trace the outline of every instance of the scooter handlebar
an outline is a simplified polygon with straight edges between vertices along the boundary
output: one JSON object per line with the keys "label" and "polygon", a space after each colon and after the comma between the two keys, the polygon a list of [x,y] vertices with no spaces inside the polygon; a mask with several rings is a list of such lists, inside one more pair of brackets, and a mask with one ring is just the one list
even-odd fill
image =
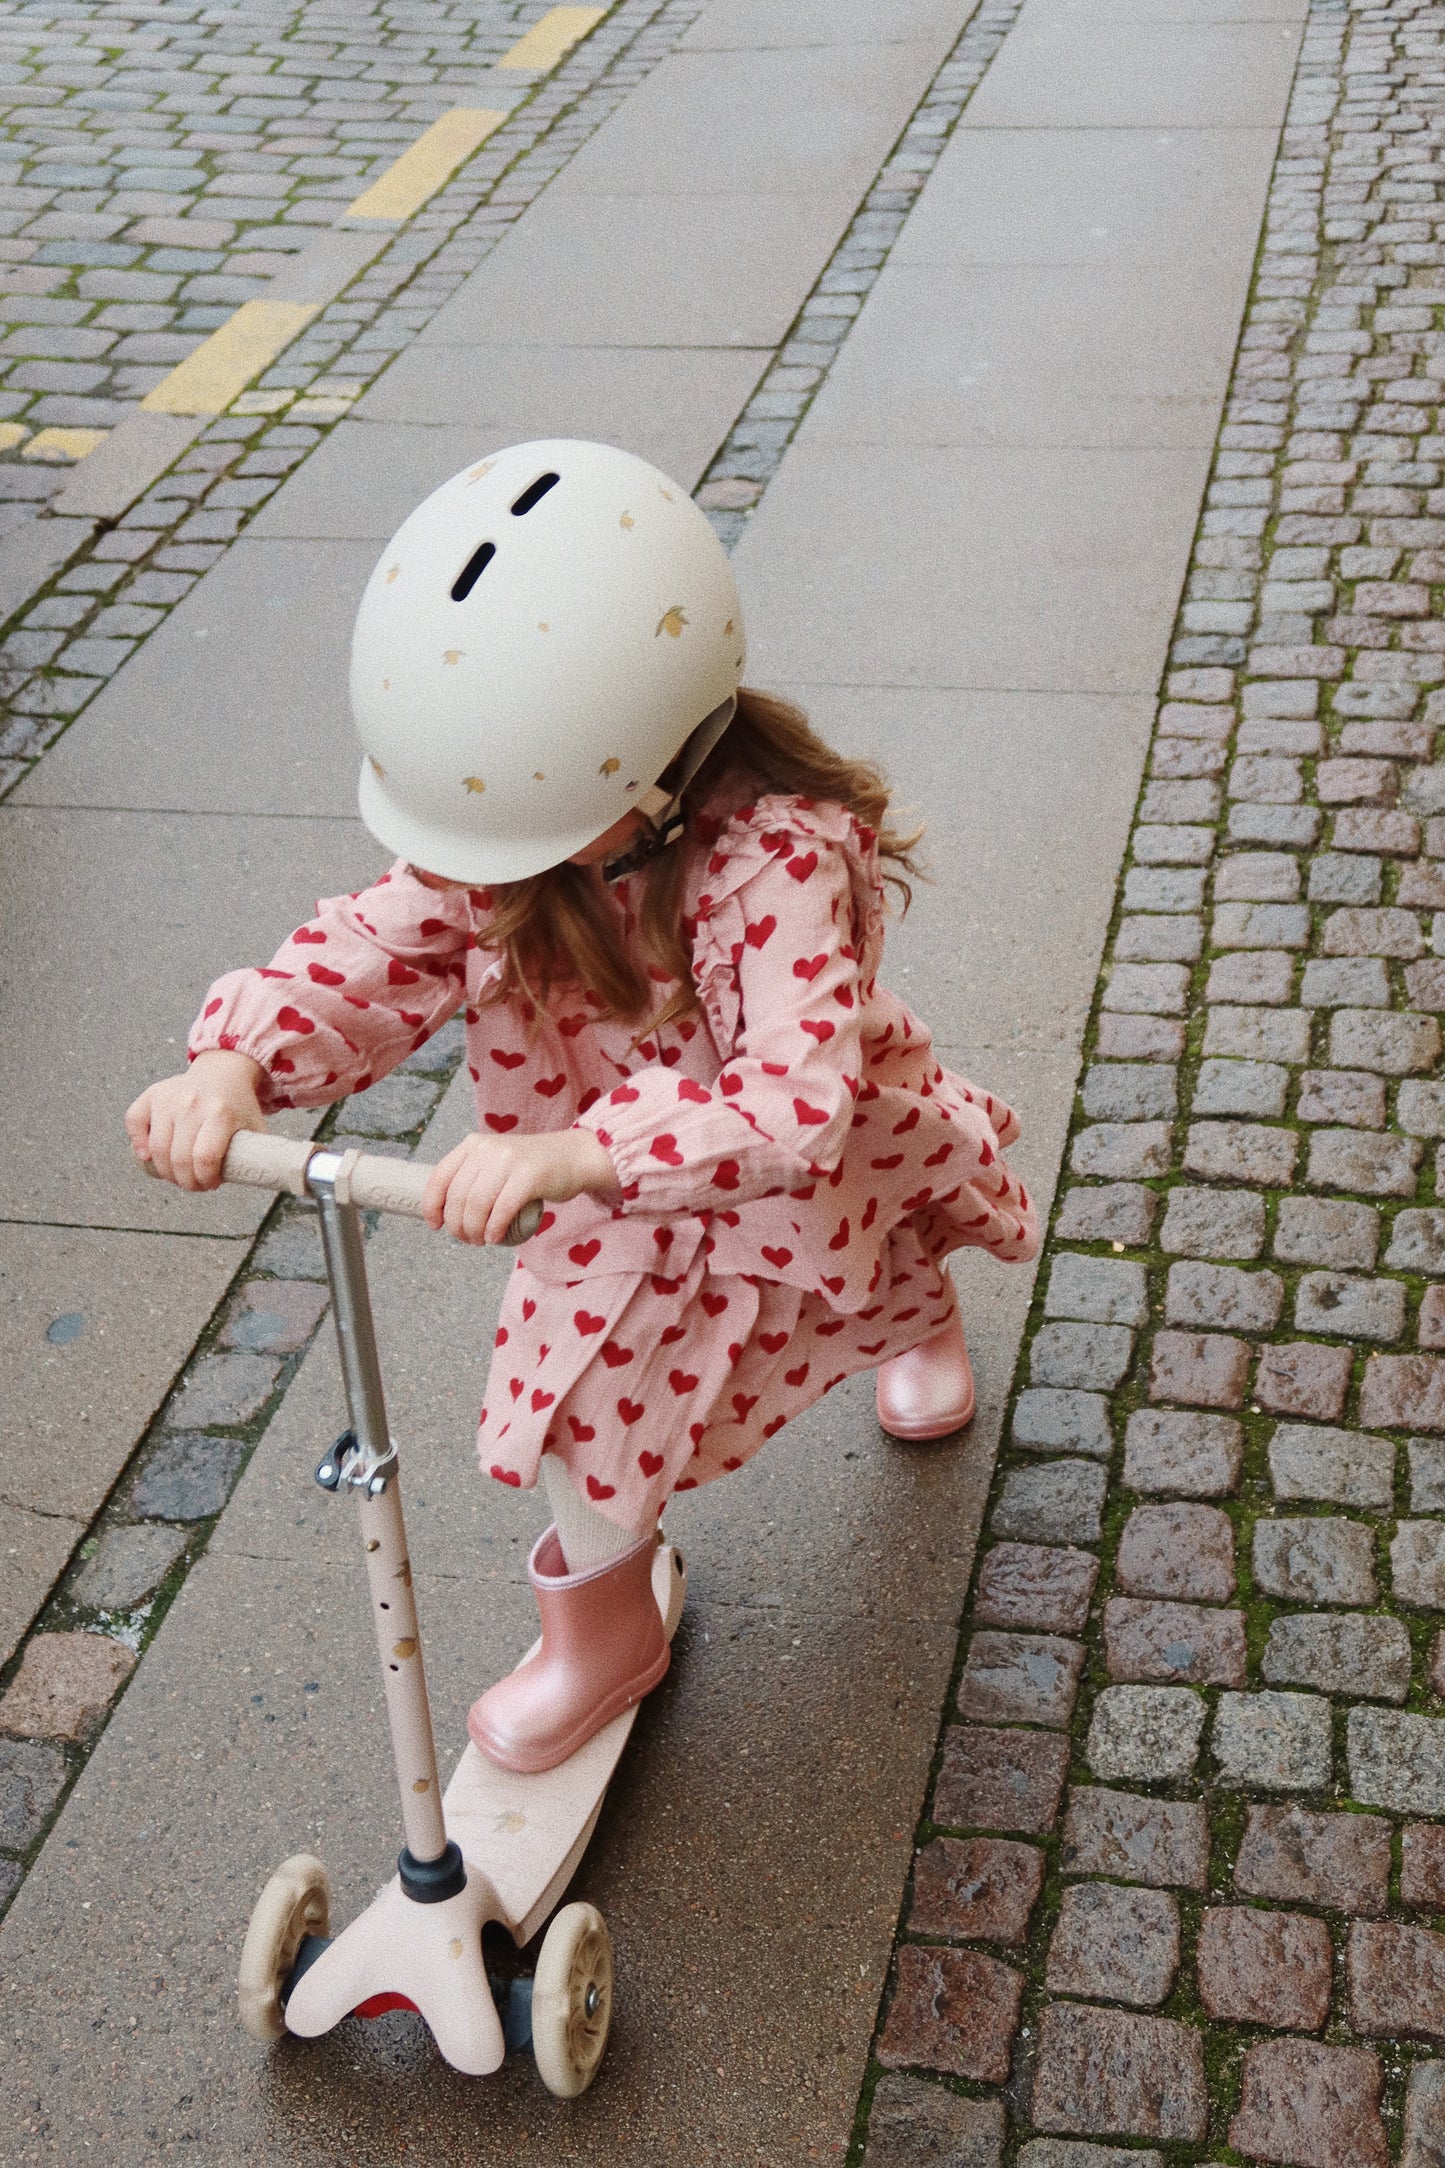
{"label": "scooter handlebar", "polygon": [[[315,1153],[329,1148],[252,1130],[240,1130],[233,1137],[223,1166],[223,1178],[228,1182],[305,1196],[307,1167]],[[347,1194],[359,1208],[392,1212],[418,1219],[423,1217],[423,1195],[432,1165],[350,1150],[344,1156]],[[519,1210],[502,1239],[513,1247],[535,1235],[545,1207],[536,1199]]]}

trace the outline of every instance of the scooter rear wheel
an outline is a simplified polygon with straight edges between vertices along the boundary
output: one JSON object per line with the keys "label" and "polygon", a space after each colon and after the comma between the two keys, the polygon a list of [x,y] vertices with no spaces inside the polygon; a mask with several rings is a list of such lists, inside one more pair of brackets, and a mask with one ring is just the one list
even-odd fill
{"label": "scooter rear wheel", "polygon": [[613,2002],[613,1960],[610,1936],[599,1910],[580,1901],[561,1908],[544,1936],[533,1985],[532,2006],[533,2049],[538,2071],[549,2091],[559,2098],[575,2098],[585,2091],[597,2073],[607,2044]]}
{"label": "scooter rear wheel", "polygon": [[312,1855],[293,1855],[272,1875],[253,1908],[241,1956],[238,1985],[241,2022],[250,2038],[267,2045],[283,2037],[286,2031],[282,1994],[305,1936],[326,1937],[330,1931],[330,1894],[328,1877],[322,1862]]}

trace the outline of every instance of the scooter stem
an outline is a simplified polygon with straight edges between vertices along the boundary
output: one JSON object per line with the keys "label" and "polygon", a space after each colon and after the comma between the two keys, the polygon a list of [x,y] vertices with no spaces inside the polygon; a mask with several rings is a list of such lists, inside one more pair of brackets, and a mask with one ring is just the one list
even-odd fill
{"label": "scooter stem", "polygon": [[[448,1850],[429,1701],[399,1487],[399,1468],[387,1421],[358,1211],[346,1188],[343,1154],[313,1152],[306,1169],[306,1186],[318,1203],[348,1415],[362,1467],[377,1471],[358,1492],[360,1522],[408,1855],[419,1866],[442,1861]],[[450,1893],[440,1888],[429,1901]]]}

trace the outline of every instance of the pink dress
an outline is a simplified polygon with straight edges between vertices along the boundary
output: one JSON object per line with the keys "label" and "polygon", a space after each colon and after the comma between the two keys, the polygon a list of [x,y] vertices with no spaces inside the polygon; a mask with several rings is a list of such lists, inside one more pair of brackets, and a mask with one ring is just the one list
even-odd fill
{"label": "pink dress", "polygon": [[[531,1487],[544,1449],[562,1456],[576,1487],[619,1524],[640,1529],[670,1496],[740,1466],[783,1424],[845,1377],[913,1347],[949,1320],[955,1296],[939,1260],[953,1247],[976,1243],[1005,1263],[1032,1259],[1039,1243],[1033,1206],[1000,1154],[1019,1132],[1011,1109],[937,1065],[929,1033],[877,979],[883,944],[883,899],[875,837],[839,806],[773,794],[692,826],[684,922],[701,1009],[635,1041],[635,1025],[598,1016],[596,998],[559,990],[539,1019],[522,996],[477,1006],[502,964],[488,944],[486,892],[429,889],[401,862],[365,892],[324,901],[265,968],[231,972],[212,986],[188,1049],[239,1048],[263,1067],[267,1107],[320,1105],[375,1082],[467,1001],[469,1067],[484,1131],[591,1129],[612,1156],[622,1199],[611,1207],[586,1194],[550,1211],[518,1256],[503,1303],[478,1432],[481,1466],[502,1483]],[[614,887],[619,941],[636,942],[634,881]],[[655,972],[660,1010],[673,984]]]}

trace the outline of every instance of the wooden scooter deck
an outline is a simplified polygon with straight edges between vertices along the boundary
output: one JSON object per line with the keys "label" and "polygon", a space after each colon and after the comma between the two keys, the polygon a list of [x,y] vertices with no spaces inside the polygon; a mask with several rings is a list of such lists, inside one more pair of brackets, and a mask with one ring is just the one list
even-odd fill
{"label": "wooden scooter deck", "polygon": [[[530,1940],[552,1909],[573,1875],[594,1829],[605,1794],[636,1718],[636,1706],[615,1718],[564,1763],[549,1771],[532,1775],[509,1772],[493,1764],[469,1742],[442,1800],[448,1834],[459,1846],[468,1865],[486,1876],[500,1903],[504,1922],[519,1946]],[[673,1638],[685,1601],[686,1571],[681,1554],[663,1542],[655,1554],[651,1583],[669,1642]]]}

